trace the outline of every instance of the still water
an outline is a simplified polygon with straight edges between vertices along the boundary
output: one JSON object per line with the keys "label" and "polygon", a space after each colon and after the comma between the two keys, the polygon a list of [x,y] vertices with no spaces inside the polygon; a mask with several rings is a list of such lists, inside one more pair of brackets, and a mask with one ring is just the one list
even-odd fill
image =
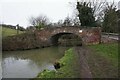
{"label": "still water", "polygon": [[0,52],[0,80],[2,79],[2,68],[1,64],[2,60],[2,52]]}
{"label": "still water", "polygon": [[69,48],[67,47],[47,47],[49,48],[36,49],[32,50],[18,51],[7,51],[3,52],[2,68],[3,70],[3,78],[33,78],[37,76],[37,74],[45,69],[54,70],[54,66],[53,65],[55,61],[60,59],[64,54],[65,50]]}

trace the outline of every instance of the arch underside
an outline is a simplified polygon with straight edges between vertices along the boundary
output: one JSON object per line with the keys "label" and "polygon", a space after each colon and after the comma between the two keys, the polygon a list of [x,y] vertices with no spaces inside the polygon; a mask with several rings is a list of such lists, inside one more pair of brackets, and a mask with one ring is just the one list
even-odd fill
{"label": "arch underside", "polygon": [[[66,33],[62,32],[64,33],[58,33],[50,37],[50,42],[51,44],[56,46],[60,44],[58,42],[60,41],[58,41],[61,36],[64,35],[74,35],[79,37],[81,39],[78,41],[81,41],[81,44],[76,44],[78,45],[82,45],[82,41],[81,37],[73,33]],[[69,42],[69,41],[70,40],[66,41]]]}

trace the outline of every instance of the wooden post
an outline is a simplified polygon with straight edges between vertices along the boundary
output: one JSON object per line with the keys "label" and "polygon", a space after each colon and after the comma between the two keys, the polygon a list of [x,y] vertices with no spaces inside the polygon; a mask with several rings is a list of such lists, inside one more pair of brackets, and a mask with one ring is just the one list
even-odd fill
{"label": "wooden post", "polygon": [[99,44],[103,43],[102,42],[102,30],[100,26],[99,28],[99,33],[100,37]]}
{"label": "wooden post", "polygon": [[17,34],[19,34],[19,24],[16,25],[17,29]]}

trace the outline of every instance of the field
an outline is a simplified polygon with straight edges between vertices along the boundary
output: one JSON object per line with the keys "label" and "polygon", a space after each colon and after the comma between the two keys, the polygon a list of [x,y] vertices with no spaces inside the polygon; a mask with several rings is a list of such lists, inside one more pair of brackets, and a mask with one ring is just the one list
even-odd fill
{"label": "field", "polygon": [[[4,27],[2,27],[2,37],[13,36],[13,35],[17,35],[17,30]],[[19,31],[19,34],[23,33],[23,31]]]}

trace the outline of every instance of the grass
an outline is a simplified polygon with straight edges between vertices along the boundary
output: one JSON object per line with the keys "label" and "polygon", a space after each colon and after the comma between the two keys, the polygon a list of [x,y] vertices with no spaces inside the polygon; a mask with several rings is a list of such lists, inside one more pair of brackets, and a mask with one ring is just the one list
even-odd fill
{"label": "grass", "polygon": [[[3,27],[2,28],[2,37],[13,36],[13,35],[17,35],[17,30],[9,28]],[[23,33],[23,31],[19,31],[19,34]]]}
{"label": "grass", "polygon": [[64,58],[63,56],[59,61],[60,65],[61,65],[60,69],[56,70],[58,71],[52,70],[53,71],[48,70],[44,70],[44,71],[38,74],[37,78],[74,78],[78,76],[79,75],[75,72],[74,68],[75,70],[76,64],[76,57],[74,53],[72,48],[68,50],[65,52]]}
{"label": "grass", "polygon": [[2,27],[0,25],[0,36],[2,36]]}
{"label": "grass", "polygon": [[119,65],[118,60],[118,44],[116,43],[111,43],[107,44],[100,44],[87,46],[92,49],[94,53],[91,53],[88,60],[89,66],[92,72],[93,76],[93,77],[98,78],[117,78],[118,76],[118,63]]}
{"label": "grass", "polygon": [[111,61],[112,61],[113,64],[117,64],[118,60],[118,43],[111,43],[107,44],[100,44],[88,46],[94,49],[98,54],[103,56]]}

